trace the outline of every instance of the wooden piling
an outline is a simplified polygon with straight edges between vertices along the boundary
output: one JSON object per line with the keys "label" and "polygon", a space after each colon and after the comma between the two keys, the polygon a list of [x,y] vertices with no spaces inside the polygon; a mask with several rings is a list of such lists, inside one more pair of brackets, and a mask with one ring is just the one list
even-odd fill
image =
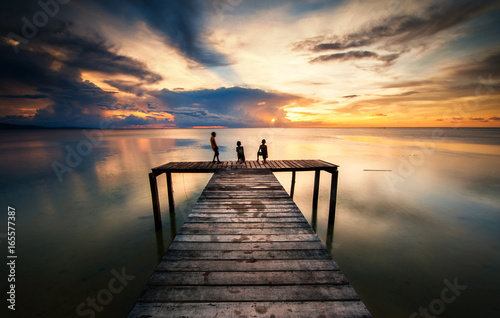
{"label": "wooden piling", "polygon": [[153,173],[149,173],[149,178],[151,191],[152,201],[153,210],[155,225],[155,227],[157,230],[162,228],[160,207],[158,189],[156,177],[157,176]]}
{"label": "wooden piling", "polygon": [[171,172],[166,172],[167,190],[168,195],[169,211],[171,215],[174,215],[175,213],[175,206],[173,193],[173,189]]}
{"label": "wooden piling", "polygon": [[[338,186],[338,170],[337,169],[330,171],[331,175],[330,197],[329,208],[328,222],[327,233],[327,244],[332,244],[333,240],[336,209],[337,188]],[[328,249],[331,250],[331,247]]]}
{"label": "wooden piling", "polygon": [[314,186],[313,193],[313,210],[317,210],[318,206],[319,193],[320,175],[320,170],[315,170]]}

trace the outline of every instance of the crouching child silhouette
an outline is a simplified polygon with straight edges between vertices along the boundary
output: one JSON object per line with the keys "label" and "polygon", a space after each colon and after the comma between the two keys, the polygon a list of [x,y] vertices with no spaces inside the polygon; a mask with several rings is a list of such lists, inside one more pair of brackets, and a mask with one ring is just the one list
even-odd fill
{"label": "crouching child silhouette", "polygon": [[265,138],[264,140],[263,138],[262,143],[259,147],[259,149],[257,155],[257,162],[259,162],[259,156],[262,156],[264,164],[266,163],[266,160],[268,156],[268,152],[266,142]]}
{"label": "crouching child silhouette", "polygon": [[239,141],[237,141],[237,145],[236,149],[238,161],[238,163],[244,163],[245,161],[244,149],[242,145],[241,147],[241,142]]}

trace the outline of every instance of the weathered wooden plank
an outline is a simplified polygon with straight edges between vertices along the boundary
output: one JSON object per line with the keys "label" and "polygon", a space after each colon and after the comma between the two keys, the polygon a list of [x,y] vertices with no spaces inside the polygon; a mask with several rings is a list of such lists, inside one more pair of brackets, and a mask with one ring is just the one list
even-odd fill
{"label": "weathered wooden plank", "polygon": [[233,213],[227,212],[223,213],[217,212],[193,212],[188,216],[192,218],[197,217],[214,217],[221,218],[219,217],[242,218],[251,218],[268,217],[272,218],[273,217],[302,217],[302,214],[297,212],[269,212],[266,210],[260,211],[262,212],[257,211],[253,212],[241,212]]}
{"label": "weathered wooden plank", "polygon": [[300,165],[297,161],[293,160],[288,160],[287,162],[290,167],[293,168],[300,168]]}
{"label": "weathered wooden plank", "polygon": [[172,260],[162,260],[156,269],[157,272],[172,271],[178,272],[189,271],[209,271],[213,272],[218,271],[222,272],[243,271],[287,271],[339,271],[338,265],[332,259],[291,259],[287,260],[263,259],[233,260],[184,260],[174,259]]}
{"label": "weathered wooden plank", "polygon": [[291,235],[287,234],[277,235],[246,235],[248,234],[240,235],[218,235],[214,234],[206,235],[181,235],[179,234],[175,237],[174,242],[248,242],[298,242],[315,241],[319,241],[318,236],[313,234],[299,234]]}
{"label": "weathered wooden plank", "polygon": [[231,214],[237,214],[240,216],[244,213],[262,212],[271,213],[300,213],[300,210],[296,207],[293,206],[288,208],[267,208],[269,207],[251,208],[242,206],[237,208],[224,207],[216,206],[211,208],[203,207],[197,207],[195,206],[192,211],[192,214],[197,213],[209,213],[214,214],[218,213]]}
{"label": "weathered wooden plank", "polygon": [[292,223],[298,222],[299,223],[307,223],[307,220],[303,217],[275,217],[277,218],[269,217],[260,217],[256,218],[248,217],[229,217],[231,218],[223,217],[218,218],[214,217],[189,217],[186,221],[187,223],[194,222],[203,222],[226,223],[231,223],[235,222],[244,223],[260,223],[264,222],[275,223],[279,223],[283,222]]}
{"label": "weathered wooden plank", "polygon": [[359,300],[359,297],[351,286],[347,285],[292,285],[288,286],[148,286],[139,298],[139,302],[169,302],[176,301],[187,302],[206,301],[210,302],[225,301],[303,301],[352,300]]}
{"label": "weathered wooden plank", "polygon": [[197,170],[197,169],[205,163],[199,161],[197,162],[193,162],[193,164],[194,165],[190,166],[190,170],[194,171],[193,172]]}
{"label": "weathered wooden plank", "polygon": [[237,180],[233,178],[229,178],[227,179],[218,179],[216,183],[209,184],[208,187],[217,186],[221,187],[228,186],[242,186],[246,188],[252,185],[259,184],[265,185],[268,186],[278,186],[280,185],[276,183],[264,178],[257,178]]}
{"label": "weathered wooden plank", "polygon": [[320,160],[267,160],[265,164],[261,161],[258,163],[254,160],[248,160],[243,164],[239,164],[235,161],[225,161],[219,164],[208,161],[202,162],[197,162],[193,164],[189,162],[172,162],[153,168],[153,172],[157,173],[170,172],[206,172],[215,171],[219,169],[239,169],[246,170],[250,169],[256,171],[260,170],[271,169],[274,171],[282,171],[301,170],[305,171],[319,169],[323,169],[328,170],[335,169],[339,166]]}
{"label": "weathered wooden plank", "polygon": [[361,301],[319,301],[297,302],[280,302],[224,302],[176,303],[138,303],[129,315],[128,318],[138,318],[151,317],[160,318],[183,317],[216,317],[220,318],[233,317],[276,317],[299,318],[309,317],[340,318],[366,318],[371,316]]}
{"label": "weathered wooden plank", "polygon": [[265,163],[270,166],[273,169],[280,169],[280,168],[276,161],[270,161]]}
{"label": "weathered wooden plank", "polygon": [[179,235],[201,234],[220,235],[281,235],[285,234],[289,235],[314,234],[311,228],[250,228],[246,227],[240,228],[226,228],[214,227],[208,224],[198,223],[191,223],[190,225],[200,224],[205,226],[203,227],[192,227],[184,226],[176,233]]}
{"label": "weathered wooden plank", "polygon": [[[204,194],[200,195],[199,199],[208,200],[245,200],[251,198],[255,198],[255,196],[253,195],[247,194],[241,193],[243,194],[230,194],[232,195],[226,194],[221,193],[219,194],[204,195]],[[281,195],[278,194],[274,195],[269,194],[267,195],[260,195],[259,198],[262,199],[271,199],[275,198],[277,200],[283,199],[287,199],[287,195],[286,197],[285,194]]]}
{"label": "weathered wooden plank", "polygon": [[216,286],[239,286],[243,285],[247,286],[262,285],[326,285],[347,285],[348,281],[340,271],[287,271],[279,270],[277,271],[271,271],[251,272],[243,271],[235,272],[231,271],[227,272],[210,271],[194,272],[156,272],[152,275],[147,284],[151,286],[171,286],[175,285],[182,286],[205,285]]}
{"label": "weathered wooden plank", "polygon": [[327,259],[331,260],[330,254],[324,249],[317,249],[315,250],[287,250],[265,251],[250,251],[246,250],[228,251],[220,251],[216,250],[206,251],[198,251],[168,250],[162,259],[171,260],[251,260],[278,260],[293,260],[300,259],[304,260],[321,259]]}
{"label": "weathered wooden plank", "polygon": [[276,160],[276,164],[280,167],[279,168],[285,169],[287,168],[283,161],[279,160],[277,162]]}
{"label": "weathered wooden plank", "polygon": [[218,187],[212,187],[203,191],[203,195],[207,197],[211,195],[219,196],[222,195],[237,195],[256,196],[256,197],[264,195],[267,196],[281,195],[284,197],[282,188],[270,188],[272,187],[261,188],[253,187],[255,188],[247,187],[243,188],[243,187],[226,188]]}
{"label": "weathered wooden plank", "polygon": [[262,199],[257,198],[253,199],[249,199],[240,201],[230,200],[220,200],[216,202],[210,201],[198,201],[194,207],[203,207],[207,206],[212,207],[216,206],[217,207],[234,207],[246,206],[250,208],[253,207],[258,207],[262,205],[269,207],[275,207],[273,206],[279,207],[296,206],[292,200],[280,200]]}
{"label": "weathered wooden plank", "polygon": [[[257,229],[272,228],[308,228],[311,226],[306,222],[291,222],[287,223],[273,222],[262,222],[252,222],[249,227],[249,222],[230,222],[218,223],[216,224],[218,228],[253,228]],[[182,226],[201,225],[210,225],[213,229],[215,225],[214,222],[187,222]]]}
{"label": "weathered wooden plank", "polygon": [[174,250],[207,250],[230,251],[235,251],[239,250],[243,251],[262,250],[260,251],[279,250],[296,250],[319,249],[324,249],[323,244],[319,241],[312,242],[263,242],[249,243],[243,242],[227,243],[223,242],[219,243],[205,242],[172,242],[169,249]]}

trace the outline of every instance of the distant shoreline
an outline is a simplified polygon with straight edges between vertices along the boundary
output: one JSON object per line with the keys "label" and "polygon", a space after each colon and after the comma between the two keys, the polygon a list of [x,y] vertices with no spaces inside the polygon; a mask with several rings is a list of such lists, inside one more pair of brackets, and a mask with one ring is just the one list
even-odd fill
{"label": "distant shoreline", "polygon": [[[446,127],[437,126],[433,127],[223,127],[225,128],[219,127],[216,128],[206,127],[201,128],[185,127],[180,128],[176,127],[152,128],[147,127],[129,128],[114,128],[102,129],[105,130],[151,130],[153,129],[158,130],[181,129],[189,129],[212,130],[235,129],[272,129],[276,128],[283,129],[281,128],[292,129],[437,129],[435,128],[444,129],[500,129],[500,127]],[[98,129],[100,128],[84,127],[48,127],[36,125],[24,125],[14,124],[0,123],[0,130],[66,130],[89,129]]]}

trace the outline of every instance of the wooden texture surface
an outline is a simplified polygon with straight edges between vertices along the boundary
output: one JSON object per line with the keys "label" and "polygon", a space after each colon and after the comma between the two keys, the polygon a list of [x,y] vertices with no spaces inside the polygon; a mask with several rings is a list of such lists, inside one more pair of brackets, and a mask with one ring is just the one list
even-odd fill
{"label": "wooden texture surface", "polygon": [[262,160],[258,162],[252,160],[248,160],[243,163],[239,163],[236,161],[225,161],[219,164],[215,162],[208,161],[198,162],[170,162],[152,169],[153,173],[158,174],[166,172],[178,173],[201,172],[215,172],[219,170],[226,170],[249,169],[253,170],[266,169],[274,172],[283,171],[307,171],[320,170],[333,171],[337,169],[337,165],[321,160],[267,160],[265,164]]}
{"label": "wooden texture surface", "polygon": [[129,318],[150,317],[371,317],[357,294],[326,250],[316,234],[312,230],[300,211],[269,169],[245,169],[218,170],[209,182],[196,205],[151,277],[130,314]]}

